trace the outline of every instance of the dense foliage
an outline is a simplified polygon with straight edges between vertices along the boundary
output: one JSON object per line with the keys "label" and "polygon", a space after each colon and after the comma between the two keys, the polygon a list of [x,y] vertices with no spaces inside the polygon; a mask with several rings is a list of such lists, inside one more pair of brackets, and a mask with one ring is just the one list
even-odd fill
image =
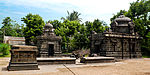
{"label": "dense foliage", "polygon": [[[81,25],[80,21],[76,20],[71,21],[67,19],[64,19],[63,22],[57,21],[59,20],[50,21],[50,23],[54,26],[55,30],[56,31],[54,31],[57,36],[61,36],[62,37],[62,41],[61,43],[63,52],[71,52],[72,50],[76,50],[81,49],[79,50],[84,49],[86,49],[90,47],[89,44],[90,46],[90,41],[88,37],[90,36],[92,30],[93,31],[94,31],[98,33],[103,32],[104,32],[105,29],[109,27],[105,25],[107,24],[106,23],[102,21],[101,21],[98,19],[96,19],[92,22],[90,22],[88,21],[82,24]],[[69,17],[69,14],[68,15]]]}
{"label": "dense foliage", "polygon": [[4,56],[9,55],[9,50],[11,49],[9,45],[7,44],[0,43],[0,56]]}
{"label": "dense foliage", "polygon": [[80,13],[79,13],[76,11],[74,11],[71,13],[67,11],[68,17],[67,15],[65,19],[64,17],[60,18],[63,20],[75,21],[79,21],[80,23],[81,20],[82,19],[78,17],[82,14]]}
{"label": "dense foliage", "polygon": [[23,26],[21,26],[17,23],[15,22],[17,21],[13,21],[10,17],[6,17],[3,21],[2,23],[3,25],[1,29],[1,33],[2,31],[3,35],[8,36],[23,36],[23,31],[22,33]]}
{"label": "dense foliage", "polygon": [[23,27],[25,26],[21,25],[21,26],[17,23],[15,22],[17,21],[13,21],[10,17],[5,17],[7,18],[3,19],[2,25],[3,24],[1,28],[0,29],[0,40],[2,43],[3,37],[4,36],[14,36],[19,37],[23,36]]}
{"label": "dense foliage", "polygon": [[37,15],[38,14],[34,15],[30,13],[28,14],[26,15],[28,16],[23,17],[22,20],[26,25],[25,29],[24,30],[24,36],[26,40],[26,44],[28,45],[32,45],[30,44],[35,45],[36,43],[36,36],[37,36],[41,35],[43,30],[43,26],[45,25],[44,21],[41,16]]}

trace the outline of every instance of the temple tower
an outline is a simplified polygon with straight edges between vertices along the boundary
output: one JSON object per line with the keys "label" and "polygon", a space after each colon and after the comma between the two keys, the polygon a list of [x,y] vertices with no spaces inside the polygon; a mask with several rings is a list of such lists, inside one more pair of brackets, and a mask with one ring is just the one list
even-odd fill
{"label": "temple tower", "polygon": [[43,30],[43,34],[41,36],[37,36],[37,42],[38,52],[39,52],[38,56],[43,57],[47,57],[60,55],[62,53],[61,49],[60,40],[61,42],[61,37],[60,36],[56,36],[54,32],[55,29],[54,29],[52,24],[48,23],[44,26]]}
{"label": "temple tower", "polygon": [[91,40],[91,53],[97,54],[101,56],[111,57],[122,58],[120,59],[131,58],[140,58],[142,56],[141,53],[141,49],[140,40],[143,38],[139,36],[134,30],[134,26],[135,26],[131,19],[127,17],[125,17],[122,13],[119,17],[114,20],[111,24],[111,30],[101,33],[93,34],[90,36],[92,37]]}

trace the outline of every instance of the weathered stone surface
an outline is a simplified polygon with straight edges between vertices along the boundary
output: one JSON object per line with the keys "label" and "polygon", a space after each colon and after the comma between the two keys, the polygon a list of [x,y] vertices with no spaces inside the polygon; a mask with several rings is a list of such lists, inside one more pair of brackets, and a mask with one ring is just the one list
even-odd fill
{"label": "weathered stone surface", "polygon": [[25,46],[21,45],[23,46],[19,45],[14,45],[12,46],[11,55],[11,59],[9,65],[7,69],[10,70],[14,71],[17,70],[39,70],[36,58],[37,52],[37,47],[35,46]]}
{"label": "weathered stone surface", "polygon": [[37,58],[37,61],[39,65],[43,65],[56,64],[75,64],[76,58],[73,58],[65,57],[63,58]]}
{"label": "weathered stone surface", "polygon": [[11,45],[25,45],[25,38],[23,37],[16,37],[8,36],[4,36],[4,38],[3,42]]}
{"label": "weathered stone surface", "polygon": [[109,57],[107,56],[113,57],[125,59],[123,58],[138,58],[142,57],[141,52],[140,41],[142,38],[135,32],[134,31],[134,26],[135,26],[133,22],[129,18],[124,16],[125,15],[121,15],[113,21],[111,25],[111,30],[101,33],[96,34],[92,34],[91,37],[91,49],[90,49],[92,54],[95,54],[96,53],[101,56],[105,56]]}
{"label": "weathered stone surface", "polygon": [[84,63],[106,63],[115,62],[115,58],[113,57],[85,57],[81,58],[81,61],[79,62]]}
{"label": "weathered stone surface", "polygon": [[62,53],[61,49],[60,40],[61,42],[61,37],[60,36],[56,36],[54,33],[54,29],[52,24],[49,23],[44,26],[43,35],[39,36],[37,36],[37,42],[38,52],[39,50],[38,55],[40,57],[50,57],[60,55]]}

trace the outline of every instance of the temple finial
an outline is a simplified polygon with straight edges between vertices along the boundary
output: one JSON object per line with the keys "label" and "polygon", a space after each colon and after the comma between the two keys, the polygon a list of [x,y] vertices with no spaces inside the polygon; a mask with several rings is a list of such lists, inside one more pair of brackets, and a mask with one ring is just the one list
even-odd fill
{"label": "temple finial", "polygon": [[120,15],[124,15],[122,11],[121,11]]}

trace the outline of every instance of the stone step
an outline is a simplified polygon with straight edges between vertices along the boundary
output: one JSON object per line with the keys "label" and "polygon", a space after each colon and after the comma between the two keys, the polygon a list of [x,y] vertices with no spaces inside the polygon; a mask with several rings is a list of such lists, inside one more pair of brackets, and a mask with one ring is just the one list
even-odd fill
{"label": "stone step", "polygon": [[64,57],[54,57],[56,58],[52,57],[50,58],[37,58],[37,61],[39,65],[43,65],[56,64],[75,64],[75,62],[76,58]]}
{"label": "stone step", "polygon": [[10,65],[6,68],[10,71],[14,71],[23,70],[39,70],[38,65],[37,63],[24,63],[26,64],[18,63],[13,63],[9,64]]}
{"label": "stone step", "polygon": [[79,62],[84,63],[106,63],[115,62],[115,58],[113,57],[85,57],[81,58],[81,61]]}

